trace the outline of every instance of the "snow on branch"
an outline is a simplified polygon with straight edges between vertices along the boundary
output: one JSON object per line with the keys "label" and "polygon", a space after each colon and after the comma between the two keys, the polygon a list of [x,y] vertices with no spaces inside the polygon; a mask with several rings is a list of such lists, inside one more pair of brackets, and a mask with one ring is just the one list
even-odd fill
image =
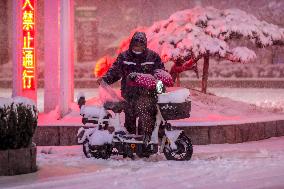
{"label": "snow on branch", "polygon": [[[207,9],[208,10],[218,13],[211,17],[207,17],[207,20],[205,20],[205,32],[212,36],[217,37],[223,39],[230,39],[235,37],[239,38],[240,37],[247,37],[258,46],[263,47],[271,45],[284,40],[284,30],[275,25],[267,23],[268,22],[258,20],[255,16],[248,14],[244,11],[237,9],[229,9],[221,11],[221,10],[211,8]],[[200,15],[202,19],[205,15]],[[202,11],[206,13],[206,9]]]}
{"label": "snow on branch", "polygon": [[227,54],[227,59],[232,61],[235,62],[243,62],[245,63],[250,62],[256,58],[256,56],[255,52],[251,50],[246,47],[237,47],[233,49],[232,50],[231,52]]}

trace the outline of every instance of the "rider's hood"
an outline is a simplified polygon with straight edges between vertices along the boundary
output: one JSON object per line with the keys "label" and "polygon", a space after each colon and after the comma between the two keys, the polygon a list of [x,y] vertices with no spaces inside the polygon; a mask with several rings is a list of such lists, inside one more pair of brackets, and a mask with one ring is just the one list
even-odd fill
{"label": "rider's hood", "polygon": [[142,43],[144,46],[144,52],[146,51],[147,47],[147,41],[146,34],[143,32],[135,32],[130,42],[129,49],[132,53],[132,49],[136,42],[137,43]]}

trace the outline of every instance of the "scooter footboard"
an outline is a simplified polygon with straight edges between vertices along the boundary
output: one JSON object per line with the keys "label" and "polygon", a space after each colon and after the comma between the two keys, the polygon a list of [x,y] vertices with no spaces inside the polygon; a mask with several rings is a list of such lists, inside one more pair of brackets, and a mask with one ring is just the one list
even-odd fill
{"label": "scooter footboard", "polygon": [[[140,142],[132,142],[128,141],[130,142],[123,142],[125,143],[119,142],[113,142],[113,153],[119,155],[127,155],[125,154],[132,156],[132,154],[136,154],[138,156],[142,157],[145,152],[145,148],[142,141]],[[158,151],[158,144],[150,143],[147,147],[149,152],[150,150],[151,152],[151,154],[159,152]]]}

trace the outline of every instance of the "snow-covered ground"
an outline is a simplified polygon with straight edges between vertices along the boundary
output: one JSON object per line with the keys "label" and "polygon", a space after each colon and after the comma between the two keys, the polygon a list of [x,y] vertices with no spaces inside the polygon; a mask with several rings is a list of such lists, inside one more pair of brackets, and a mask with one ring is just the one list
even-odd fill
{"label": "snow-covered ground", "polygon": [[[218,144],[202,146],[194,146],[194,153],[191,161],[185,162],[166,161],[162,154],[155,155],[147,159],[134,159],[136,160],[124,159],[119,156],[114,156],[108,160],[85,159],[80,146],[42,147],[38,147],[38,154],[37,163],[40,170],[35,173],[10,177],[0,177],[0,188],[8,188],[29,189],[38,188],[42,189],[49,188],[64,188],[68,189],[79,188],[87,189],[100,188],[124,188],[145,188],[149,189],[153,188],[209,188],[213,189],[240,188],[256,189],[263,188],[284,188],[284,137],[280,137],[260,141],[238,144]],[[255,116],[257,122],[265,115],[267,119],[274,115],[279,118],[283,117],[283,113],[284,89],[234,89],[218,88],[214,89],[210,88],[209,92],[216,94],[218,96],[209,96],[191,90],[192,100],[192,117],[188,120],[176,122],[179,125],[193,123],[194,125],[207,119],[208,123],[233,120],[244,121],[244,115]],[[89,99],[98,95],[97,89],[75,89],[75,97],[80,92],[85,92],[86,98]],[[271,106],[269,111],[263,109],[246,103],[260,104],[267,100],[274,103],[277,107]],[[75,120],[80,126],[80,118],[74,110],[70,115],[66,116],[62,123]],[[8,97],[12,94],[10,89],[0,89],[0,96]],[[43,90],[39,90],[39,98],[38,102],[40,109],[43,107]],[[228,97],[237,101],[232,102],[232,100],[222,97]],[[47,118],[47,121],[50,125],[51,120]],[[282,109],[278,109],[278,104],[280,104]]]}
{"label": "snow-covered ground", "polygon": [[228,97],[234,100],[238,101],[242,101],[242,102],[254,104],[260,107],[273,109],[283,111],[284,113],[284,89],[279,89],[259,88],[209,88],[209,92],[210,92],[218,96],[224,97]]}
{"label": "snow-covered ground", "polygon": [[101,188],[122,189],[133,188],[137,189],[144,188],[150,189],[163,188],[163,189],[182,188],[238,189],[242,188],[251,189],[280,189],[284,188],[284,137],[280,137],[254,142],[235,144],[218,144],[202,146],[194,146],[194,152],[192,160],[185,162],[167,161],[162,154],[152,156],[148,159],[134,159],[136,160],[124,159],[119,156],[113,156],[108,160],[85,159],[81,150],[81,146],[61,147],[38,147],[38,151],[37,164],[39,168],[38,172],[30,174],[10,177],[0,177],[0,188],[34,189],[47,189],[51,188],[70,189],[79,188],[88,189]]}

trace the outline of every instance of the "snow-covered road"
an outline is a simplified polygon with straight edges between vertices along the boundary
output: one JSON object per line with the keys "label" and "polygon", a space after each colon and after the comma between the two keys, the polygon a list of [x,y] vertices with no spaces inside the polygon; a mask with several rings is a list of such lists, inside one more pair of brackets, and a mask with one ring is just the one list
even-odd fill
{"label": "snow-covered road", "polygon": [[162,154],[153,156],[149,159],[140,159],[132,160],[114,156],[108,160],[87,159],[83,157],[80,146],[62,147],[38,147],[38,161],[39,171],[36,173],[25,175],[9,177],[0,177],[0,188],[7,188],[30,189],[37,188],[42,189],[53,188],[70,189],[77,188],[88,189],[101,188],[121,189],[132,188],[145,188],[149,189],[153,188],[208,188],[212,189],[241,188],[251,189],[268,188],[284,188],[284,137],[279,138],[273,138],[261,141],[238,144],[220,144],[201,146],[194,146],[194,154],[192,160],[185,162],[166,161]]}

